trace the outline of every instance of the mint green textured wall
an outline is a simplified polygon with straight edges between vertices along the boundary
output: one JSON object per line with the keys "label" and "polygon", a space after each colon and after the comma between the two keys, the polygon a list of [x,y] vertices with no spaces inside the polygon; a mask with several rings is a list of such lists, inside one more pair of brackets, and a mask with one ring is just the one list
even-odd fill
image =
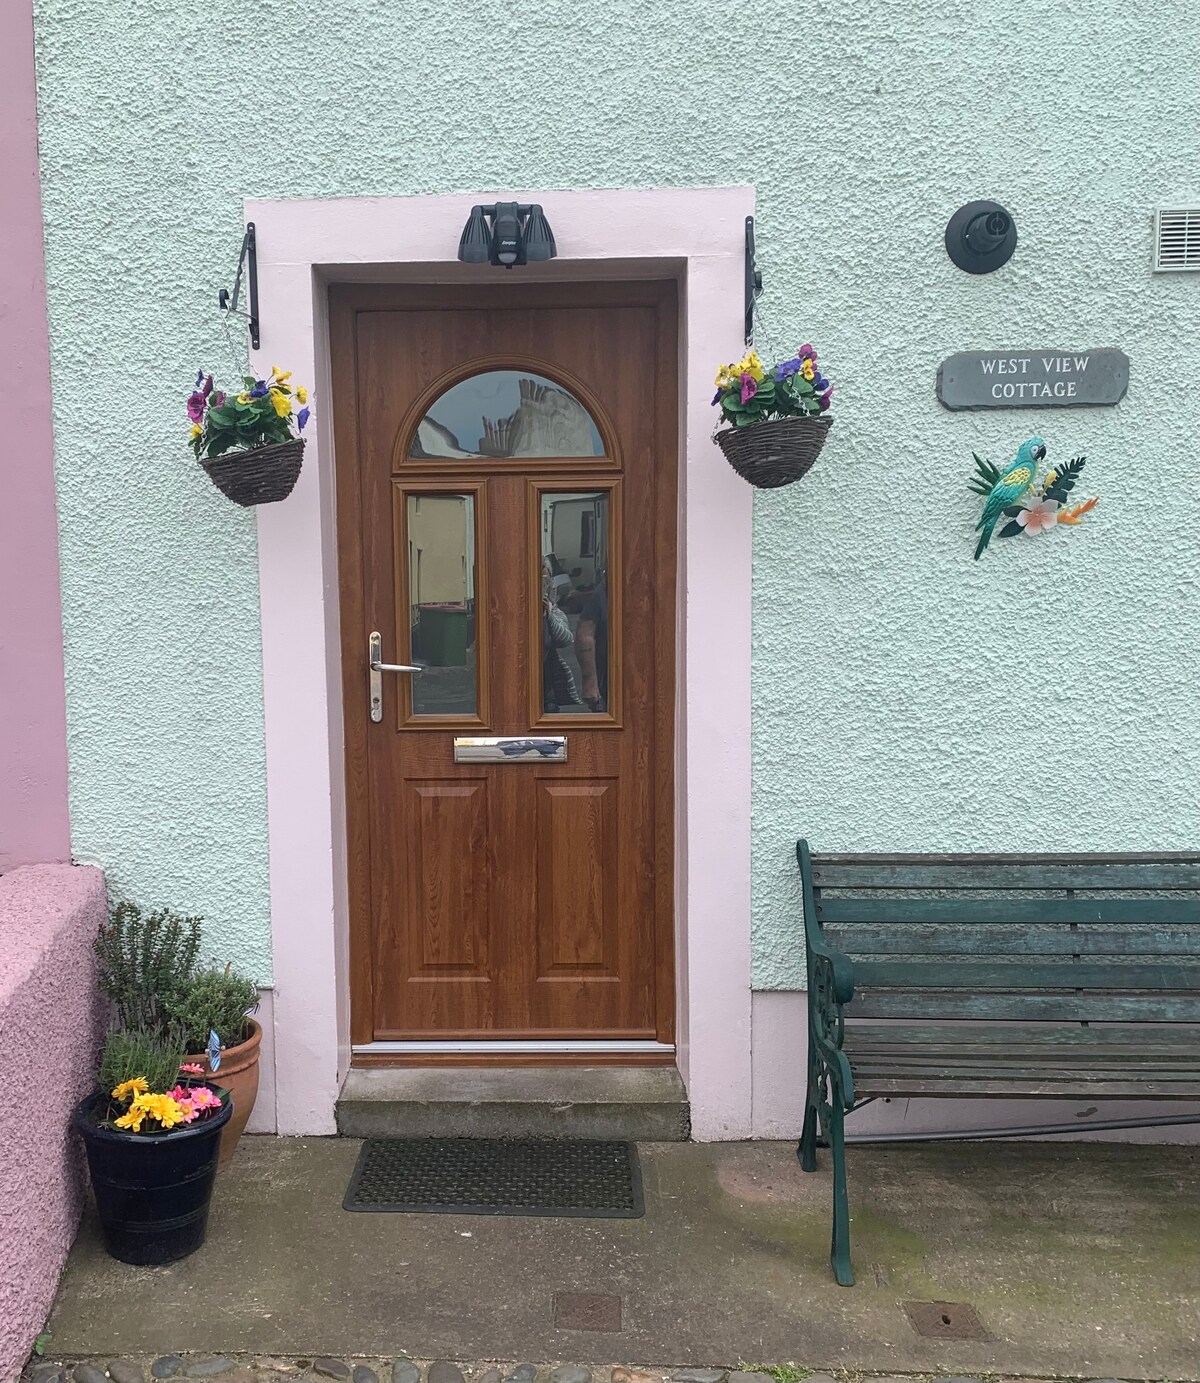
{"label": "mint green textured wall", "polygon": [[[41,130],[62,536],[75,851],[106,866],[117,889],[207,913],[215,948],[267,978],[270,960],[254,519],[220,498],[185,453],[181,398],[198,364],[227,361],[213,296],[232,277],[244,197],[383,195],[516,187],[559,187],[755,183],[770,335],[783,347],[812,338],[836,384],[835,429],[826,454],[801,485],[755,498],[755,975],[763,988],[797,984],[792,841],[803,831],[821,848],[1177,847],[1197,843],[1200,772],[1195,348],[1200,278],[1150,276],[1150,217],[1154,205],[1199,192],[1200,90],[1193,77],[1200,18],[1181,0],[1148,11],[1122,3],[815,4],[741,11],[724,4],[473,0],[443,17],[405,5],[221,0],[196,10],[149,1],[37,0]],[[945,354],[974,347],[1123,345],[1134,361],[1131,393],[1119,410],[949,416],[934,401],[934,370]],[[1021,539],[971,563],[975,500],[964,490],[972,447],[1002,459],[1036,429],[1058,457],[1085,450],[1101,509],[1078,531]],[[972,280],[949,265],[939,242],[948,214],[976,195],[1005,201],[1021,229],[1017,258],[996,276]],[[739,343],[713,341],[714,365]]]}

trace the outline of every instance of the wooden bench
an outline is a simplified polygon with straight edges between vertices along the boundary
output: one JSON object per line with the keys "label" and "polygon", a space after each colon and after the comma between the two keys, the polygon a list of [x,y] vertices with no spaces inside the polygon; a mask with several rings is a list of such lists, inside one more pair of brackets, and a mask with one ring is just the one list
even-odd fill
{"label": "wooden bench", "polygon": [[1200,855],[811,855],[804,839],[797,850],[802,883],[808,976],[808,1085],[799,1159],[805,1171],[815,1171],[818,1133],[831,1150],[835,1172],[831,1263],[839,1284],[852,1285],[843,1116],[860,1102],[879,1097],[987,1097],[1200,1100],[1200,1025],[1200,992]]}

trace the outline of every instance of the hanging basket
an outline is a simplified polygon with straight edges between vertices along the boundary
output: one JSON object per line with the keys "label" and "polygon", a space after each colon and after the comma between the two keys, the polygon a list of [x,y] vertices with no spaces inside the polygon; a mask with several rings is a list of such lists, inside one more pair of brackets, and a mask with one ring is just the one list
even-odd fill
{"label": "hanging basket", "polygon": [[825,416],[798,416],[756,423],[741,427],[730,427],[716,432],[715,439],[730,464],[741,477],[757,488],[775,488],[794,482],[806,474],[817,458],[825,442],[833,420]]}
{"label": "hanging basket", "polygon": [[238,504],[246,507],[281,501],[291,494],[301,470],[305,439],[294,438],[288,441],[225,454],[215,458],[201,458],[201,464],[215,485],[224,495]]}

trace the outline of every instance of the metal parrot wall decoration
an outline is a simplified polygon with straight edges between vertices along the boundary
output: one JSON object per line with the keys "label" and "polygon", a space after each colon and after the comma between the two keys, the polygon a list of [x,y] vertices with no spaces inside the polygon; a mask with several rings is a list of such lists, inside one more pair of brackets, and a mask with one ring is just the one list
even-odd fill
{"label": "metal parrot wall decoration", "polygon": [[1097,497],[1071,507],[1067,501],[1087,458],[1079,455],[1063,466],[1050,468],[1041,482],[1037,483],[1037,469],[1048,453],[1046,444],[1041,437],[1031,437],[1021,445],[1014,460],[1003,470],[975,454],[976,473],[968,488],[985,499],[983,512],[975,531],[980,534],[974,555],[977,561],[986,549],[1001,518],[1008,517],[1009,521],[996,535],[1001,538],[1050,531],[1059,525],[1076,526],[1098,503]]}

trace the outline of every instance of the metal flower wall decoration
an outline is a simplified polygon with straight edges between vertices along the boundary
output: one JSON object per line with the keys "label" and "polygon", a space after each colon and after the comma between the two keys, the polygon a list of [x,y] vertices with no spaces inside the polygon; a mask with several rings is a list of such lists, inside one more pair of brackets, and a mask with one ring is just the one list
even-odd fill
{"label": "metal flower wall decoration", "polygon": [[976,473],[968,488],[985,499],[983,514],[975,529],[980,535],[974,556],[977,561],[986,549],[1001,518],[1010,519],[996,536],[1005,538],[1049,532],[1060,525],[1077,526],[1099,501],[1095,497],[1073,505],[1068,502],[1087,458],[1079,455],[1062,466],[1051,466],[1039,484],[1037,477],[1038,467],[1046,458],[1047,446],[1041,437],[1032,437],[1022,444],[1014,460],[1003,470],[974,453]]}

